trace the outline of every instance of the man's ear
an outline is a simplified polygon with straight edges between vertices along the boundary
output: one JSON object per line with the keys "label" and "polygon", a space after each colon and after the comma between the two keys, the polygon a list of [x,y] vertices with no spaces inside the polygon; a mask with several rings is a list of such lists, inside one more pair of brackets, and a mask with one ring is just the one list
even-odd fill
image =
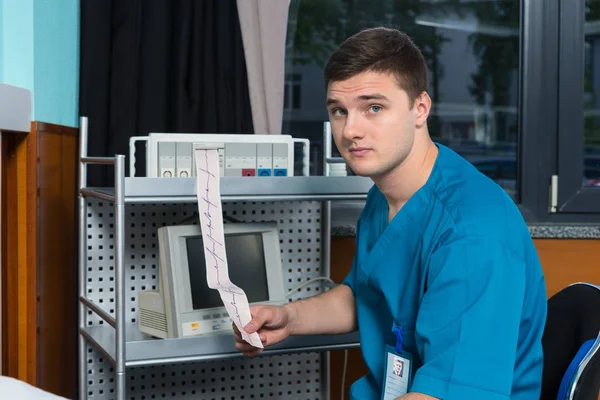
{"label": "man's ear", "polygon": [[415,122],[418,128],[425,124],[429,115],[431,108],[432,101],[427,92],[423,92],[415,99],[414,106],[417,112],[417,117]]}

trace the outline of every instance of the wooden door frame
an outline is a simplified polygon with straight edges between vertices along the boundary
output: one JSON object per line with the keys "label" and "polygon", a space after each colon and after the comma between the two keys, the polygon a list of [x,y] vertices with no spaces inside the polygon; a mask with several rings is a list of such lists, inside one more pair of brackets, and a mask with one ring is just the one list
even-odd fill
{"label": "wooden door frame", "polygon": [[1,174],[2,198],[1,202],[2,216],[1,237],[2,283],[2,374],[13,377],[34,385],[37,383],[37,274],[36,223],[37,204],[29,204],[37,198],[36,174],[37,162],[35,133],[11,132],[3,131],[1,139],[2,159]]}

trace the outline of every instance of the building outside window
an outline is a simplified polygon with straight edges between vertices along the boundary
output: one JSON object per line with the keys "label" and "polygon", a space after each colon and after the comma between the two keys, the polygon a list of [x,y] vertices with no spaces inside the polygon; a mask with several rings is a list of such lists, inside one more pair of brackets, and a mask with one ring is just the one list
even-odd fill
{"label": "building outside window", "polygon": [[[515,174],[504,166],[516,164],[518,128],[518,87],[520,26],[520,9],[518,0],[498,2],[489,1],[471,2],[441,1],[343,0],[302,0],[295,3],[296,9],[290,15],[296,18],[294,36],[288,39],[287,74],[301,74],[304,78],[301,82],[301,91],[305,99],[299,108],[284,114],[284,130],[295,136],[308,138],[319,144],[323,135],[323,122],[328,120],[324,102],[323,69],[329,54],[346,38],[363,28],[383,25],[399,27],[410,35],[423,52],[429,68],[429,91],[433,104],[429,120],[429,129],[434,140],[450,147],[482,169],[494,169],[494,175],[510,194],[516,197],[517,185]],[[314,161],[320,164],[313,169],[322,172],[321,158],[317,157]]]}
{"label": "building outside window", "polygon": [[[437,142],[452,148],[506,190],[522,210],[526,218],[538,221],[600,221],[600,34],[600,0],[594,0],[357,0],[291,0],[286,55],[286,106],[284,112],[283,131],[297,137],[309,138],[311,142],[311,175],[323,174],[322,153],[323,127],[328,118],[325,106],[324,67],[331,52],[347,37],[365,28],[377,26],[395,27],[407,33],[421,49],[426,59],[429,75],[429,93],[433,102],[428,124],[431,136]],[[291,86],[298,84],[299,101],[294,104]]]}
{"label": "building outside window", "polygon": [[286,74],[285,78],[284,95],[284,111],[287,112],[291,110],[297,110],[301,109],[301,86],[302,78],[301,74],[297,73],[292,73],[290,74]]}
{"label": "building outside window", "polygon": [[585,31],[584,56],[584,185],[589,186],[596,186],[600,187],[600,71],[596,71],[600,66],[600,2],[587,0],[585,8],[585,18],[586,22]]}

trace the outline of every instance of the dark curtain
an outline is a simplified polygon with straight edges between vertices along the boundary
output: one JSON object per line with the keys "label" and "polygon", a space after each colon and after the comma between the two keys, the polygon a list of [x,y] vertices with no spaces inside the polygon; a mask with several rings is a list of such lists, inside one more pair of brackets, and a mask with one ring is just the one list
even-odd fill
{"label": "dark curtain", "polygon": [[[253,133],[251,110],[243,46],[235,0],[81,0],[80,72],[79,115],[89,118],[88,156],[113,156],[117,154],[129,154],[129,137],[144,136],[151,132],[188,133]],[[99,170],[88,168],[88,186],[113,185],[112,170]],[[139,150],[136,155],[136,174],[145,173],[145,158]]]}

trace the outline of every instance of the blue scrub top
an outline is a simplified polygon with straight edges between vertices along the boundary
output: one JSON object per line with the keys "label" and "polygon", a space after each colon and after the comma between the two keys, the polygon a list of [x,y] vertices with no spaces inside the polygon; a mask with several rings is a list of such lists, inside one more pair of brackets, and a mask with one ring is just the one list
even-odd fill
{"label": "blue scrub top", "polygon": [[404,328],[404,348],[414,356],[413,379],[410,390],[446,400],[462,399],[497,400],[528,400],[540,398],[543,360],[541,340],[545,324],[547,308],[546,287],[540,263],[527,227],[516,205],[503,189],[450,149],[438,144],[439,154],[427,183],[413,195],[388,225],[388,202],[376,186],[371,189],[357,226],[357,250],[351,271],[343,282],[352,289],[355,296],[362,354],[370,373],[352,385],[351,399],[380,399],[384,377],[385,344],[395,346],[395,337],[392,330],[394,323]]}

